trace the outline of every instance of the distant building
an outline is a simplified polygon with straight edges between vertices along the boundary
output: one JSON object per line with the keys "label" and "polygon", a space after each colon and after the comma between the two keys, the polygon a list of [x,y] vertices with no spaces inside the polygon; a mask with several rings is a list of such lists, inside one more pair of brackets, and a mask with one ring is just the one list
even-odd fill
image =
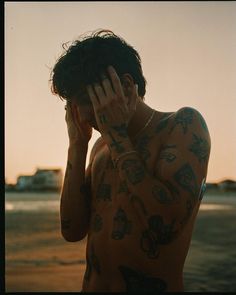
{"label": "distant building", "polygon": [[32,188],[33,177],[30,175],[20,175],[17,179],[16,189],[20,191],[27,190],[31,190]]}
{"label": "distant building", "polygon": [[236,181],[228,179],[227,179],[223,181],[221,181],[218,185],[219,189],[222,191],[236,191]]}
{"label": "distant building", "polygon": [[[61,169],[37,169],[34,175],[21,175],[17,178],[17,182],[14,188],[18,191],[44,190],[48,190],[57,191],[61,189],[62,185],[63,178],[62,171]],[[11,188],[6,185],[5,186],[6,190]]]}
{"label": "distant building", "polygon": [[62,184],[63,177],[61,169],[37,169],[36,173],[33,175],[32,182],[32,189],[35,190],[58,190],[61,188]]}

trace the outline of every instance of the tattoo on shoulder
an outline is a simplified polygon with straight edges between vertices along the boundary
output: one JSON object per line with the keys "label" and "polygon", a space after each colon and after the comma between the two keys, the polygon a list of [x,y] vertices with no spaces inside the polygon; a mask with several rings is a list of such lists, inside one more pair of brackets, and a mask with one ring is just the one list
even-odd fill
{"label": "tattoo on shoulder", "polygon": [[191,195],[195,198],[197,197],[198,189],[198,187],[195,175],[191,166],[189,165],[191,164],[186,163],[174,174],[174,178],[175,180],[179,185],[181,187],[191,193]]}
{"label": "tattoo on shoulder", "polygon": [[172,152],[168,151],[171,149],[176,149],[176,145],[163,145],[162,147],[161,145],[160,158],[161,159],[163,159],[170,163],[174,161],[176,159],[176,155]]}
{"label": "tattoo on shoulder", "polygon": [[170,194],[170,192],[163,187],[156,185],[154,185],[152,189],[152,194],[153,196],[159,203],[164,204],[169,204],[173,202],[174,200],[174,198],[172,194]]}
{"label": "tattoo on shoulder", "polygon": [[143,166],[138,160],[134,159],[126,159],[128,160],[124,160],[121,166],[122,170],[124,170],[127,176],[128,181],[129,181],[133,184],[135,184],[140,183],[143,179],[145,175],[145,171]]}
{"label": "tattoo on shoulder", "polygon": [[131,232],[131,223],[128,219],[124,210],[120,208],[119,208],[116,213],[116,214],[113,219],[113,224],[112,239],[118,240],[123,239],[126,234],[130,234]]}
{"label": "tattoo on shoulder", "polygon": [[143,231],[140,242],[141,248],[146,254],[147,254],[148,258],[154,259],[158,258],[160,250],[160,245],[165,245],[169,243],[174,239],[176,235],[176,231],[174,229],[175,224],[175,220],[173,220],[171,224],[164,224],[163,218],[159,215],[154,215],[148,218],[148,226],[149,226],[147,230]]}
{"label": "tattoo on shoulder", "polygon": [[189,108],[185,108],[180,111],[182,112],[178,112],[175,117],[174,120],[174,124],[170,130],[169,134],[170,133],[174,130],[176,126],[181,126],[184,134],[188,131],[188,125],[192,124],[194,112],[193,109]]}
{"label": "tattoo on shoulder", "polygon": [[126,285],[126,291],[129,292],[158,292],[162,292],[167,290],[167,284],[163,279],[156,277],[152,277],[141,272],[126,266],[121,265],[117,267],[121,273]]}
{"label": "tattoo on shoulder", "polygon": [[198,159],[200,163],[203,162],[207,162],[209,157],[210,149],[209,145],[206,139],[202,138],[203,137],[198,136],[195,134],[193,134],[193,142],[189,147],[189,151],[193,152]]}

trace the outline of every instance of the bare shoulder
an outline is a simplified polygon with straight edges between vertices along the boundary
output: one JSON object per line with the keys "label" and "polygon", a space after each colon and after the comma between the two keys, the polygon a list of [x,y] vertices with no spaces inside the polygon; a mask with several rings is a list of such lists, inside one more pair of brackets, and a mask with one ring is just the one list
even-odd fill
{"label": "bare shoulder", "polygon": [[196,109],[192,107],[182,107],[177,111],[173,113],[173,116],[171,116],[172,122],[172,130],[176,127],[182,128],[183,132],[186,133],[189,131],[187,130],[193,127],[197,127],[208,133],[209,133],[207,125],[205,120],[200,112]]}
{"label": "bare shoulder", "polygon": [[103,139],[101,135],[95,142],[91,150],[90,155],[89,163],[91,163],[93,160],[95,156],[102,146],[104,146],[104,144],[105,144]]}

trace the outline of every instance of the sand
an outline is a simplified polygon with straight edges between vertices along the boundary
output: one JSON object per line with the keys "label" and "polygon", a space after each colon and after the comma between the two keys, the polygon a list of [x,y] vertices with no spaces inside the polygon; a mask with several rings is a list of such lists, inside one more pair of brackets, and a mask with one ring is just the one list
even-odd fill
{"label": "sand", "polygon": [[[74,243],[67,242],[62,238],[59,228],[59,217],[58,213],[48,212],[28,212],[26,213],[7,213],[5,218],[6,230],[6,265],[5,282],[6,292],[79,292],[81,288],[83,276],[85,269],[85,254],[86,238],[82,241]],[[223,292],[236,291],[236,237],[235,233],[236,223],[236,211],[234,206],[229,210],[200,210],[195,226],[190,249],[185,264],[184,273],[185,291],[194,291],[198,292],[209,291]]]}

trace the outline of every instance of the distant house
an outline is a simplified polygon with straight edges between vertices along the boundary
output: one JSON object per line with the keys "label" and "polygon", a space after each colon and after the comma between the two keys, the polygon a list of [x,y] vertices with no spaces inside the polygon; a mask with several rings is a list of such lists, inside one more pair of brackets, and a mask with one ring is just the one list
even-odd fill
{"label": "distant house", "polygon": [[63,177],[61,169],[37,169],[35,173],[32,178],[32,189],[35,190],[58,190],[61,188],[62,184]]}
{"label": "distant house", "polygon": [[17,179],[16,189],[19,191],[30,190],[32,189],[32,181],[33,179],[31,175],[20,175]]}
{"label": "distant house", "polygon": [[[37,169],[34,175],[22,175],[18,176],[16,186],[15,184],[15,189],[18,191],[45,190],[49,190],[56,191],[61,190],[63,177],[61,169]],[[6,189],[8,189],[7,185],[6,187],[5,185]]]}
{"label": "distant house", "polygon": [[228,179],[227,179],[223,181],[221,181],[218,185],[219,189],[223,191],[236,191],[236,181]]}

